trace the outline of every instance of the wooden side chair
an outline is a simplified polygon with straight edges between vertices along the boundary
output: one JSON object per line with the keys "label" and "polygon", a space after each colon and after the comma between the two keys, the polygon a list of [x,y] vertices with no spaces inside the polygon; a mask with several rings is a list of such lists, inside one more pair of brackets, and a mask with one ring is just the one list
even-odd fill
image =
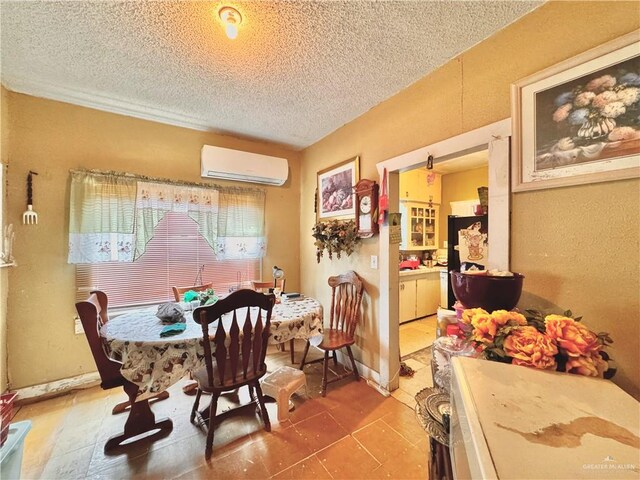
{"label": "wooden side chair", "polygon": [[329,277],[328,283],[332,290],[329,329],[324,330],[322,342],[317,347],[324,351],[324,357],[307,362],[306,357],[311,343],[307,341],[299,369],[303,370],[305,365],[323,361],[322,396],[326,396],[327,383],[332,383],[346,377],[348,374],[339,375],[331,380],[327,379],[329,354],[332,353],[334,365],[337,365],[336,351],[344,347],[350,359],[355,379],[360,380],[356,364],[350,346],[355,343],[355,331],[361,316],[360,310],[363,292],[363,281],[353,270],[341,275]]}
{"label": "wooden side chair", "polygon": [[259,381],[267,372],[265,361],[268,339],[270,335],[270,322],[272,310],[275,303],[275,297],[247,289],[243,289],[234,292],[217,303],[196,308],[193,317],[202,327],[205,358],[205,366],[193,371],[193,376],[199,385],[190,418],[192,424],[197,417],[199,425],[205,425],[205,412],[197,411],[202,392],[211,393],[212,397],[209,409],[207,435],[205,454],[207,459],[211,457],[214,435],[214,426],[218,399],[221,393],[234,390],[246,385],[249,389],[252,401],[256,401],[253,392],[256,391],[265,430],[269,432],[271,427]]}
{"label": "wooden side chair", "polygon": [[198,292],[205,291],[213,288],[213,283],[206,283],[206,284],[194,286],[182,287],[178,287],[174,286],[172,288],[176,302],[180,302],[183,301],[183,296],[186,291],[192,290]]}
{"label": "wooden side chair", "polygon": [[[274,287],[274,282],[260,282],[251,280],[252,288],[257,291],[267,292]],[[280,288],[283,293],[285,290],[285,285],[286,279],[282,278],[276,281],[276,287]]]}
{"label": "wooden side chair", "polygon": [[[266,293],[271,289],[275,287],[273,282],[265,282],[251,281],[253,290],[260,291]],[[290,348],[291,363],[294,364],[295,360],[294,339],[289,340]],[[277,280],[276,286],[280,288],[283,293],[285,290],[285,278],[280,278],[282,279]],[[286,351],[286,343],[282,343],[278,346],[283,350],[281,351]]]}
{"label": "wooden side chair", "polygon": [[154,430],[159,430],[154,434],[145,438],[165,436],[172,430],[172,421],[167,419],[156,422],[153,414],[149,408],[149,400],[163,400],[170,396],[166,390],[146,400],[135,402],[139,387],[125,379],[120,372],[121,364],[109,358],[106,354],[102,338],[99,333],[100,327],[108,322],[108,297],[103,291],[92,291],[86,301],[76,302],[76,309],[78,313],[101,379],[101,388],[108,389],[122,386],[130,401],[117,404],[112,410],[113,414],[124,412],[127,408],[131,410],[122,434],[110,438],[106,443],[104,448],[105,452],[111,451],[127,440]]}

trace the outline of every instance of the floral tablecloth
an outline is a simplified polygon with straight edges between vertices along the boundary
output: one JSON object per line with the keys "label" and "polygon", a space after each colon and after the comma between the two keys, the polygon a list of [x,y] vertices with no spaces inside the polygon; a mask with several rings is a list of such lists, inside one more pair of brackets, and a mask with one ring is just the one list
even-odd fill
{"label": "floral tablecloth", "polygon": [[[164,326],[156,316],[157,306],[128,312],[111,319],[101,328],[100,335],[104,338],[108,357],[122,363],[121,372],[124,377],[139,387],[137,400],[143,400],[166,389],[178,381],[187,373],[204,365],[204,352],[201,326],[193,320],[191,311],[186,312],[186,329],[183,333],[169,337],[161,338],[160,332]],[[271,335],[269,343],[276,344],[297,338],[306,340],[323,333],[323,310],[321,304],[316,300],[309,298],[275,304],[271,319]]]}

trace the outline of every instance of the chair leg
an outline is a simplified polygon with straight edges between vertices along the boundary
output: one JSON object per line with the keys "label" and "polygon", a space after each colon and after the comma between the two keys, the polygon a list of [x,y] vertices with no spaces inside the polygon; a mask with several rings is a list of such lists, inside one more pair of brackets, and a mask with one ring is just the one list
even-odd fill
{"label": "chair leg", "polygon": [[310,342],[308,341],[307,340],[303,353],[301,362],[299,368],[301,371],[304,368],[307,354],[310,346]]}
{"label": "chair leg", "polygon": [[290,342],[290,348],[291,364],[293,364],[295,363],[294,354],[294,339],[291,339]]}
{"label": "chair leg", "polygon": [[324,356],[323,367],[322,388],[322,397],[326,396],[327,383],[328,367],[329,351],[325,349]]}
{"label": "chair leg", "polygon": [[346,348],[349,357],[352,365],[354,377],[359,381],[360,377],[359,376],[356,364],[350,347],[349,344]]}
{"label": "chair leg", "polygon": [[201,393],[202,393],[200,389],[198,389],[197,388],[195,401],[191,411],[190,420],[191,423],[194,423],[195,417],[198,410],[199,402],[201,397]]}
{"label": "chair leg", "polygon": [[[113,407],[112,412],[113,415],[119,414],[124,412],[130,409],[131,405],[131,401],[126,401],[117,404]],[[163,391],[149,398],[150,405],[153,403],[169,398],[169,391]]]}
{"label": "chair leg", "polygon": [[263,394],[258,380],[255,384],[255,389],[257,394],[263,420],[264,424],[264,427],[267,432],[271,432],[271,427],[269,418],[268,413],[265,406]]}
{"label": "chair leg", "polygon": [[338,364],[337,359],[337,354],[335,349],[332,353],[333,363],[335,368],[337,368]]}
{"label": "chair leg", "polygon": [[255,401],[256,399],[255,393],[253,385],[250,384],[248,385],[249,393],[251,401]]}
{"label": "chair leg", "polygon": [[209,417],[207,437],[206,443],[205,454],[206,460],[210,459],[212,453],[212,449],[214,434],[215,425],[214,425],[218,399],[220,393],[214,393],[211,400]]}

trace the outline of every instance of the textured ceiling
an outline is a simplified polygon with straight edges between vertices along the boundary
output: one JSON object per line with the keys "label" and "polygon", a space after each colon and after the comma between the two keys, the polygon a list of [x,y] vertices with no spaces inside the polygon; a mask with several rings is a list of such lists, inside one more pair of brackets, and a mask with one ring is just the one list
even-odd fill
{"label": "textured ceiling", "polygon": [[[268,140],[300,148],[308,146],[413,83],[448,60],[540,5],[541,1],[422,1],[321,1],[181,2],[177,1],[103,2],[1,2],[1,82],[11,90],[189,127]],[[237,7],[244,17],[236,40],[227,40],[216,14],[223,3]]]}

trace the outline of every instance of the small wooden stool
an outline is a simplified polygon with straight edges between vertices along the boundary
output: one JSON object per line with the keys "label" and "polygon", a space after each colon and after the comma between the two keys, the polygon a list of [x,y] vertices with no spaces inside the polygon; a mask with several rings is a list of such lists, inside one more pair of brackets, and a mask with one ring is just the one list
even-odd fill
{"label": "small wooden stool", "polygon": [[304,386],[306,391],[306,375],[300,370],[287,366],[282,366],[272,373],[267,375],[260,380],[262,390],[264,394],[273,398],[277,401],[278,409],[278,420],[281,422],[288,419],[290,407],[290,396]]}

